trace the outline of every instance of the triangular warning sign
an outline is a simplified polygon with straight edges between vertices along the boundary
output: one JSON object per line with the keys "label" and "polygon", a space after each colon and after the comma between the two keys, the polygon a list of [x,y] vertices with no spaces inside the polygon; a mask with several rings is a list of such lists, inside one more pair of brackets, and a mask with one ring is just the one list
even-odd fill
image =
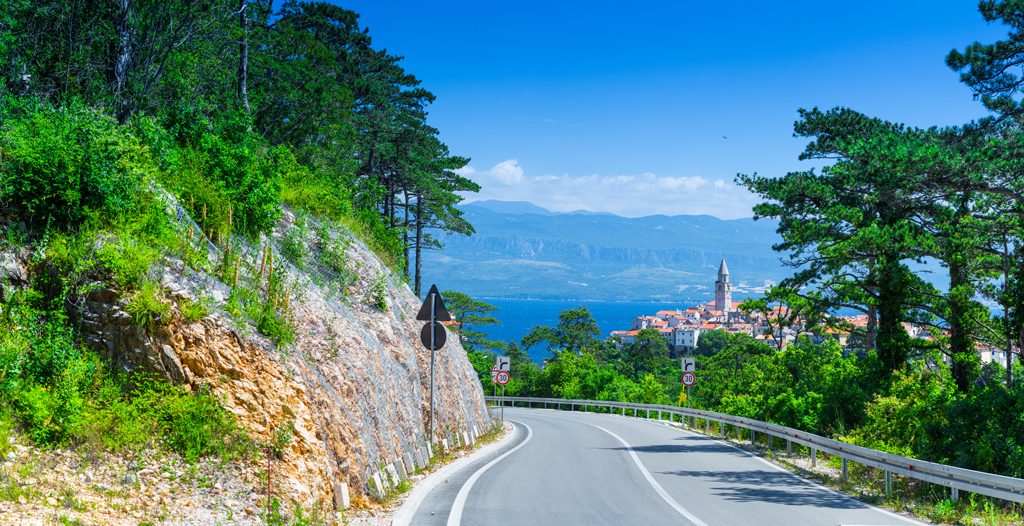
{"label": "triangular warning sign", "polygon": [[435,320],[439,321],[451,321],[451,317],[448,312],[443,302],[441,295],[437,289],[436,285],[432,285],[424,300],[423,304],[416,318],[417,320],[426,321],[431,321],[431,305],[430,301],[433,297],[435,302],[434,307]]}

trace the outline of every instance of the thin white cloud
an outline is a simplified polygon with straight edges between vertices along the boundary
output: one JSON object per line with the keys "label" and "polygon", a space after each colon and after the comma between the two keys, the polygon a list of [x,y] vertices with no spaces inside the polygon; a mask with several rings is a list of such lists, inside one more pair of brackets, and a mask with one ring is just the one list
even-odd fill
{"label": "thin white cloud", "polygon": [[466,202],[491,199],[509,201],[528,201],[553,211],[567,212],[581,209],[596,212],[608,212],[627,217],[636,217],[654,215],[710,215],[724,219],[752,217],[752,206],[761,200],[743,188],[726,182],[724,177],[712,181],[702,176],[660,176],[650,173],[635,175],[604,175],[572,176],[568,174],[529,176],[515,159],[509,159],[486,171],[478,171],[469,166],[459,171],[482,186],[480,193],[465,193]]}
{"label": "thin white cloud", "polygon": [[471,166],[466,166],[460,169],[456,170],[456,173],[467,177],[482,185],[486,184],[506,186],[519,184],[523,178],[523,170],[518,164],[516,159],[509,159],[494,166],[491,170],[479,172]]}

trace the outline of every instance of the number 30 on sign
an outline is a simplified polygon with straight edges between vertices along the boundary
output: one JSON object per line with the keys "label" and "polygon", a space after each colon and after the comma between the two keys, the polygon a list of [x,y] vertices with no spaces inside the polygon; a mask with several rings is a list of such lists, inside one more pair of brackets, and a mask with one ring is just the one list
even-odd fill
{"label": "number 30 on sign", "polygon": [[696,380],[695,374],[691,372],[686,372],[688,373],[683,374],[682,379],[683,384],[688,387],[694,385]]}

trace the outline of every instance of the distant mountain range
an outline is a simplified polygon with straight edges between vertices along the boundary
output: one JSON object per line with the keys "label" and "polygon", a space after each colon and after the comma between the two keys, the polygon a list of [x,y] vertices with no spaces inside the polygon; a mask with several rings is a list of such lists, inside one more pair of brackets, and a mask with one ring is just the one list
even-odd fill
{"label": "distant mountain range", "polygon": [[612,214],[583,211],[557,214],[528,202],[476,201],[460,207],[477,232],[471,236],[439,236],[446,249],[424,255],[423,271],[425,283],[436,283],[443,289],[454,289],[478,298],[517,298],[583,300],[677,302],[711,300],[720,260],[726,259],[737,299],[791,275],[793,271],[783,266],[771,246],[780,241],[774,220],[723,220],[710,216],[655,216],[627,218]]}

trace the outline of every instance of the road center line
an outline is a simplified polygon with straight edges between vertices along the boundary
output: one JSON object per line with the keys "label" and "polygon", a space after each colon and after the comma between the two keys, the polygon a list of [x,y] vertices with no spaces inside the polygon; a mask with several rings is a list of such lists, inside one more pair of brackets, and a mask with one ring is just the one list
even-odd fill
{"label": "road center line", "polygon": [[696,526],[708,526],[702,521],[691,513],[668,494],[663,488],[653,477],[640,460],[630,445],[622,438],[608,430],[598,425],[573,419],[565,419],[585,424],[595,427],[607,433],[616,439],[624,445],[632,458],[647,480],[660,496],[671,506]]}
{"label": "road center line", "polygon": [[454,500],[450,514],[447,523],[448,526],[460,526],[462,513],[469,493],[477,479],[487,470],[495,464],[525,445],[530,441],[533,435],[532,428],[524,423],[520,422],[515,422],[526,427],[528,434],[526,439],[520,444],[488,463],[473,474],[462,487]]}

